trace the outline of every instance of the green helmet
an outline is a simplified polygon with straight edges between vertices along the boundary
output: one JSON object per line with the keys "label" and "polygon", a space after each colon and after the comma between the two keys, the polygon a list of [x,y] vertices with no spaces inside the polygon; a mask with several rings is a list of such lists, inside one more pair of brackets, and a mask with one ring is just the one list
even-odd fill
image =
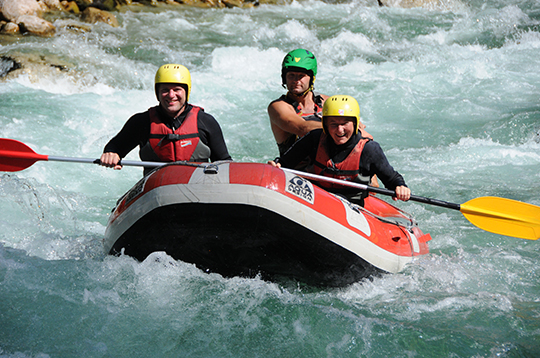
{"label": "green helmet", "polygon": [[282,82],[284,86],[286,83],[286,75],[288,71],[302,72],[308,74],[311,78],[311,86],[315,80],[315,76],[317,75],[317,62],[314,54],[307,50],[303,49],[297,49],[288,53],[285,57],[282,63]]}

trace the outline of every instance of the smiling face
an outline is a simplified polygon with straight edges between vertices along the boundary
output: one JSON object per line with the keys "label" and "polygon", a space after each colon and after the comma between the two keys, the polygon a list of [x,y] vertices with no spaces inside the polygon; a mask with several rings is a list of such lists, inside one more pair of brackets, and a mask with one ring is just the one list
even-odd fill
{"label": "smiling face", "polygon": [[336,145],[341,145],[346,143],[351,138],[355,131],[355,124],[356,118],[354,117],[329,116],[324,118],[325,129],[330,136],[332,138]]}
{"label": "smiling face", "polygon": [[174,118],[178,116],[183,110],[185,106],[186,102],[186,90],[184,85],[179,84],[165,83],[161,83],[157,91],[159,101],[161,106],[170,117]]}

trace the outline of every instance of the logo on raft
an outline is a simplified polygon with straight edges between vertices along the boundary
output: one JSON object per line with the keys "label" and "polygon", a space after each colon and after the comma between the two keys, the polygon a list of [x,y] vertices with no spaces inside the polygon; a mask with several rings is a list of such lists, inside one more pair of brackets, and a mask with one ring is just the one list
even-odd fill
{"label": "logo on raft", "polygon": [[312,204],[314,203],[314,193],[313,184],[307,180],[306,180],[301,177],[294,175],[286,175],[287,182],[286,191],[287,192],[300,198]]}

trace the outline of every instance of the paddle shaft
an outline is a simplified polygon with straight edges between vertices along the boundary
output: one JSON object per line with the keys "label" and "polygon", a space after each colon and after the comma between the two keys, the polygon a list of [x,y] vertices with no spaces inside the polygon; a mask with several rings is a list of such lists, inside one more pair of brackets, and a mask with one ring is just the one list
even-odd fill
{"label": "paddle shaft", "polygon": [[[101,163],[99,159],[83,158],[64,157],[56,156],[51,156],[49,155],[47,159],[43,160],[54,161],[64,162],[85,163],[99,164]],[[161,166],[168,163],[155,162],[139,161],[121,160],[118,165],[127,166],[135,166],[152,167],[156,167]]]}
{"label": "paddle shaft", "polygon": [[[329,182],[337,184],[356,188],[367,191],[389,196],[394,196],[396,195],[394,191],[387,189],[374,187],[363,184],[337,179],[304,172],[285,168],[281,168],[282,170],[307,178],[316,180]],[[413,195],[411,195],[409,200],[452,209],[460,211],[460,204],[452,203],[436,199],[429,198]]]}

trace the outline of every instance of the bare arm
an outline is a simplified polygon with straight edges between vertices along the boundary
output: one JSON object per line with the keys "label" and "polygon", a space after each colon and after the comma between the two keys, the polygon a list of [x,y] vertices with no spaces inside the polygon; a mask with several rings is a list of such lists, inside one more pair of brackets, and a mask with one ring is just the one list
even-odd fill
{"label": "bare arm", "polygon": [[272,130],[275,138],[278,143],[281,143],[286,140],[290,133],[294,134],[301,137],[313,130],[321,127],[321,123],[314,121],[307,121],[297,114],[290,105],[282,101],[277,101],[270,104],[268,108],[268,112],[270,119]]}

